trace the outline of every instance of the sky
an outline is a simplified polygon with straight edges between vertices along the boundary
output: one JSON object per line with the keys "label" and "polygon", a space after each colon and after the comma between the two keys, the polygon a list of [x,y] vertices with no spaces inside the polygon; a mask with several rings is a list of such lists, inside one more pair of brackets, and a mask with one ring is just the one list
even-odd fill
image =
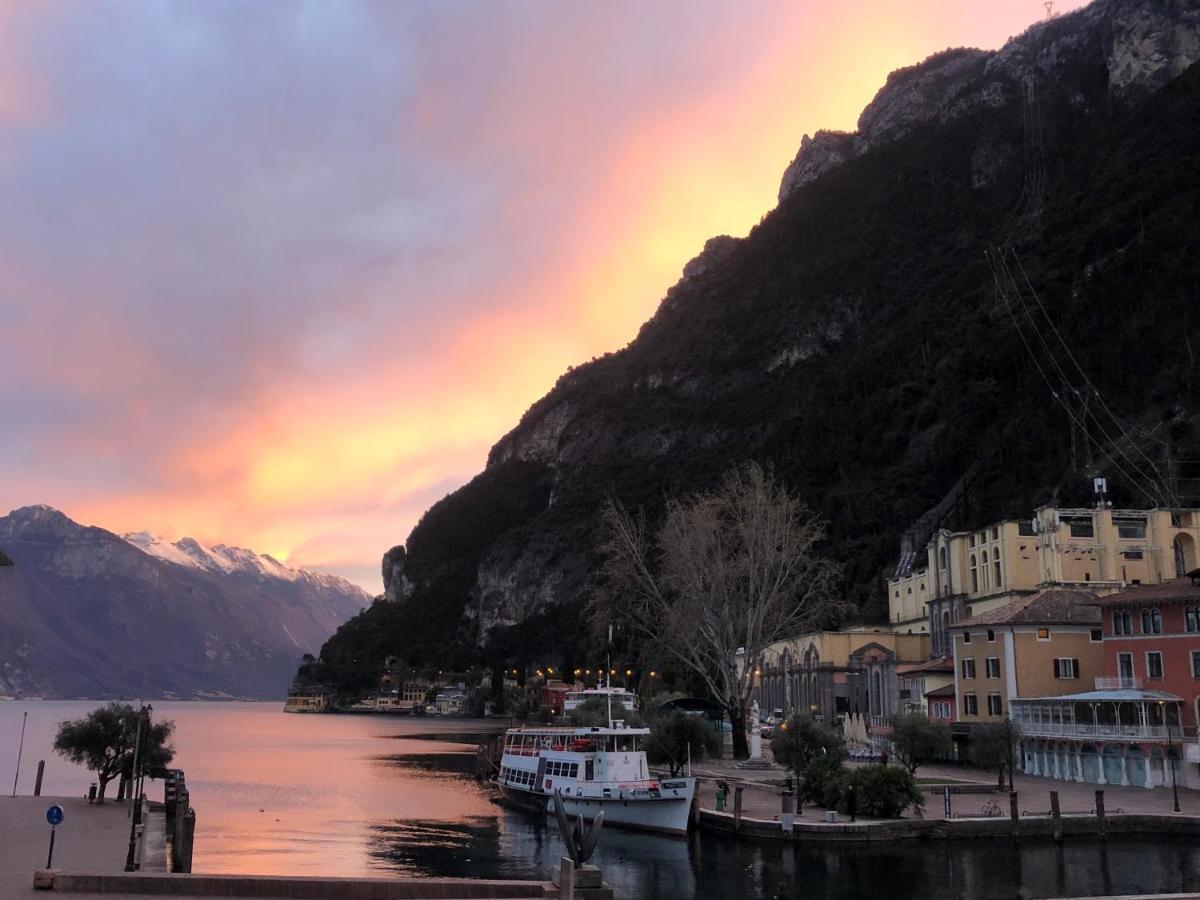
{"label": "sky", "polygon": [[1039,0],[911,0],[907,2],[791,0],[564,0],[485,2],[161,0],[0,0],[0,511],[46,502],[85,524],[249,547],[295,565],[342,574],[376,593],[382,552],[403,541],[424,510],[482,470],[488,450],[566,368],[627,344],[708,237],[744,234],[774,206],[781,175],[807,132],[850,128],[890,72],[952,45],[995,48],[1046,13]]}

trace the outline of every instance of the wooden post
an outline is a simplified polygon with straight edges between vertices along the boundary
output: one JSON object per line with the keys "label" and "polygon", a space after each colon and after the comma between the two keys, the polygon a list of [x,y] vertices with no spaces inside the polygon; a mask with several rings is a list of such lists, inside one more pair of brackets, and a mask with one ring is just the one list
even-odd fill
{"label": "wooden post", "polygon": [[40,760],[37,767],[37,771],[34,789],[34,796],[40,796],[42,787],[45,764],[45,760]]}
{"label": "wooden post", "polygon": [[1061,843],[1063,838],[1062,824],[1059,795],[1057,791],[1050,791],[1051,814],[1053,826],[1053,837],[1056,842]]}
{"label": "wooden post", "polygon": [[1104,790],[1096,790],[1095,793],[1097,824],[1099,836],[1104,840],[1106,833],[1106,818],[1104,800]]}
{"label": "wooden post", "polygon": [[743,801],[743,793],[744,787],[739,785],[734,788],[734,828],[735,834],[740,833]]}
{"label": "wooden post", "polygon": [[1015,791],[1009,791],[1011,828],[1014,840],[1019,839],[1019,820],[1018,793]]}
{"label": "wooden post", "polygon": [[192,862],[194,845],[195,823],[195,811],[189,808],[181,818],[183,825],[183,841],[178,853],[178,866],[176,871],[182,873],[190,873],[192,869]]}

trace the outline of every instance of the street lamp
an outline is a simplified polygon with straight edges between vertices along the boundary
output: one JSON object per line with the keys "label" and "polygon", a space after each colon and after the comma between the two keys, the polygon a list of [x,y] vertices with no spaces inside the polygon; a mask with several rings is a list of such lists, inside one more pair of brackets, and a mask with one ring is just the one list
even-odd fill
{"label": "street lamp", "polygon": [[1176,776],[1176,768],[1172,738],[1169,724],[1166,713],[1166,705],[1165,701],[1159,701],[1160,710],[1162,714],[1163,723],[1167,733],[1168,745],[1168,756],[1171,766],[1172,785],[1173,793],[1173,806],[1174,812],[1179,813],[1180,809],[1177,787]]}

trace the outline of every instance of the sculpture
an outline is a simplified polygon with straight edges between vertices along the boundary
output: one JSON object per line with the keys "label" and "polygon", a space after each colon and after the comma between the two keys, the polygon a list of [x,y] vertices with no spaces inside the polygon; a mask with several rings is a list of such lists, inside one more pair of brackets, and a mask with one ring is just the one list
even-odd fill
{"label": "sculpture", "polygon": [[601,809],[589,826],[581,815],[573,824],[568,818],[563,808],[561,789],[554,793],[554,806],[560,834],[575,869],[581,868],[591,857],[597,845],[604,815]]}

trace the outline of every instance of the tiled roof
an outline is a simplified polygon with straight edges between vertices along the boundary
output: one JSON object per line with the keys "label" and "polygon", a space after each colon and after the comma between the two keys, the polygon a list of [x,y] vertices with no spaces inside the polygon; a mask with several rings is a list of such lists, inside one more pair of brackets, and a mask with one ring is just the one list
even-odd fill
{"label": "tiled roof", "polygon": [[938,698],[947,696],[951,697],[955,696],[955,685],[952,683],[929,691],[923,695],[928,698],[931,697]]}
{"label": "tiled roof", "polygon": [[1096,595],[1086,591],[1051,588],[1015,600],[1001,607],[951,625],[952,630],[983,626],[1027,624],[1032,625],[1099,625],[1101,621],[1100,611],[1095,605]]}
{"label": "tiled roof", "polygon": [[1200,602],[1200,585],[1195,584],[1190,577],[1174,579],[1160,584],[1134,586],[1093,601],[1093,605],[1109,607],[1150,602],[1162,602],[1174,600]]}
{"label": "tiled roof", "polygon": [[896,667],[896,674],[903,675],[931,672],[938,673],[953,673],[954,669],[953,661],[947,657],[940,657],[918,663],[903,664]]}

